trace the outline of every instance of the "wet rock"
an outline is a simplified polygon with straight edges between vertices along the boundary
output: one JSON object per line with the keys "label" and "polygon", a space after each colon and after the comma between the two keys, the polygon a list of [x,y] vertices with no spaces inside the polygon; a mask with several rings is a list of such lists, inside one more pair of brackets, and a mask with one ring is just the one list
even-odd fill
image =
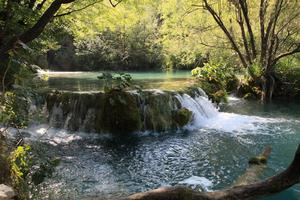
{"label": "wet rock", "polygon": [[162,131],[166,131],[171,129],[174,128],[173,125],[172,115],[177,106],[177,100],[173,97],[171,93],[148,93],[145,97],[143,109],[144,127],[145,130]]}
{"label": "wet rock", "polygon": [[14,198],[15,197],[15,193],[13,189],[10,187],[3,184],[1,184],[0,187],[0,200],[10,200]]}
{"label": "wet rock", "polygon": [[[79,131],[103,133],[103,132],[118,133],[125,133],[141,131],[153,131],[158,132],[171,130],[180,128],[188,124],[191,120],[192,116],[192,112],[186,108],[183,108],[178,98],[181,93],[170,91],[144,91],[138,92],[114,90],[107,93],[100,92],[98,93],[80,93],[56,92],[48,94],[47,99],[47,107],[49,114],[49,122],[51,126],[58,128],[64,128],[73,131]],[[187,92],[183,91],[182,94],[191,94],[191,96],[206,96],[202,90],[195,88]]]}
{"label": "wet rock", "polygon": [[255,100],[256,98],[256,96],[252,93],[248,93],[244,95],[243,98],[243,99],[250,100]]}
{"label": "wet rock", "polygon": [[141,130],[141,124],[140,111],[135,97],[131,94],[127,92],[121,91],[112,91],[104,95],[105,97],[103,111],[103,116],[105,116],[103,119],[105,129],[110,132],[133,132]]}
{"label": "wet rock", "polygon": [[183,108],[176,110],[173,115],[174,122],[180,127],[182,127],[186,125],[191,121],[192,115],[192,111],[191,111],[186,108]]}

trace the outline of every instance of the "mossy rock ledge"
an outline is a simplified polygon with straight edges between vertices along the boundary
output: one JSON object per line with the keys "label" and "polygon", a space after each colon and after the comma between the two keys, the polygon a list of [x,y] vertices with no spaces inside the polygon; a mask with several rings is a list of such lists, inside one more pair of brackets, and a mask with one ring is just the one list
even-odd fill
{"label": "mossy rock ledge", "polygon": [[112,91],[108,93],[107,92],[104,99],[103,116],[104,129],[111,133],[126,132],[124,133],[139,131],[142,127],[140,115],[140,111],[135,96],[127,92],[116,91]]}
{"label": "mossy rock ledge", "polygon": [[78,131],[104,133],[120,133],[124,134],[141,131],[152,131],[159,132],[172,130],[184,127],[191,121],[193,116],[191,111],[182,107],[174,92],[165,92],[159,93],[151,91],[143,91],[142,93],[128,92],[115,90],[107,93],[81,93],[57,92],[48,94],[46,102],[49,115],[49,121],[50,125],[59,128],[63,128],[74,131]]}

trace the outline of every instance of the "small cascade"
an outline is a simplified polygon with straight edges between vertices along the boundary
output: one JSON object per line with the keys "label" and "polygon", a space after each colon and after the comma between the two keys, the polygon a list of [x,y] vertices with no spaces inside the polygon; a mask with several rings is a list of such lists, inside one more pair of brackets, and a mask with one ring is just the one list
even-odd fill
{"label": "small cascade", "polygon": [[218,115],[218,111],[212,103],[208,99],[205,93],[202,89],[190,89],[189,91],[183,92],[148,90],[137,92],[114,91],[110,93],[53,93],[48,95],[47,100],[47,106],[49,114],[49,120],[50,126],[57,128],[62,128],[73,131],[96,132],[100,133],[105,132],[116,132],[120,131],[125,132],[148,131],[166,131],[181,128],[189,124],[196,126],[202,121]]}
{"label": "small cascade", "polygon": [[177,94],[176,97],[179,101],[182,107],[184,107],[192,111],[193,113],[193,117],[192,124],[196,126],[200,124],[205,120],[211,118],[216,117],[218,114],[219,113],[217,109],[209,99],[205,96],[196,95],[193,99],[189,94],[183,94],[181,95]]}

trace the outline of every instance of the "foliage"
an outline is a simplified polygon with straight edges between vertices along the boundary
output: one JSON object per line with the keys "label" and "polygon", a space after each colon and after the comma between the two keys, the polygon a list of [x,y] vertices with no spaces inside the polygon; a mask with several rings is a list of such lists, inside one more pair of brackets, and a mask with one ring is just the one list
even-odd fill
{"label": "foliage", "polygon": [[[14,77],[14,83],[12,86],[13,90],[4,93],[1,97],[0,102],[1,102],[0,107],[1,114],[0,119],[0,123],[9,126],[20,128],[27,126],[29,119],[29,109],[30,105],[34,100],[39,98],[39,94],[36,92],[40,91],[45,83],[44,80],[45,77],[40,77],[32,71],[35,70],[33,66],[29,66],[22,63],[22,67],[18,68],[18,72],[15,72]],[[21,65],[20,63],[17,65]]]}
{"label": "foliage", "polygon": [[256,79],[262,76],[263,74],[263,68],[260,63],[256,61],[257,62],[255,62],[250,66],[249,66],[248,70],[248,74],[250,78],[252,78]]}
{"label": "foliage", "polygon": [[161,45],[155,42],[153,34],[155,30],[149,30],[144,28],[142,22],[140,22],[131,29],[123,33],[120,29],[114,31],[107,29],[101,32],[93,38],[83,40],[77,44],[78,57],[77,55],[78,65],[90,70],[116,69],[127,70],[154,69],[161,68],[163,61],[162,49]]}
{"label": "foliage", "polygon": [[[1,129],[0,134],[0,184],[5,183],[7,183],[9,179],[9,170],[8,155],[8,148],[6,143],[7,143],[6,137],[4,135],[4,131],[3,133]],[[1,113],[1,109],[0,111]]]}
{"label": "foliage", "polygon": [[55,168],[59,163],[59,159],[44,159],[44,161],[35,157],[30,146],[27,145],[23,146],[19,146],[13,151],[11,153],[9,158],[10,162],[10,166],[11,178],[14,186],[18,193],[19,198],[26,200],[31,198],[33,194],[34,196],[36,187],[43,182],[46,177],[51,177],[53,173]]}
{"label": "foliage", "polygon": [[197,67],[191,71],[192,75],[198,79],[199,86],[206,92],[213,101],[219,103],[222,101],[227,102],[227,91],[231,92],[231,91],[236,89],[237,87],[238,81],[236,76],[235,75],[236,72],[233,67],[228,66],[228,65],[221,62],[216,63],[212,62],[208,62],[210,63],[205,63],[203,67]]}
{"label": "foliage", "polygon": [[215,63],[209,62],[211,63],[205,63],[203,67],[196,67],[196,68],[192,70],[192,75],[197,78],[205,80],[209,82],[214,83],[225,89],[227,85],[227,83],[230,79],[234,78],[234,73],[233,68],[230,67],[225,64],[221,63]]}
{"label": "foliage", "polygon": [[5,125],[14,127],[21,128],[26,126],[28,121],[27,114],[27,103],[25,99],[19,96],[18,96],[13,92],[6,92],[2,100],[0,111],[1,111],[0,122]]}
{"label": "foliage", "polygon": [[279,81],[278,87],[281,87],[278,89],[277,87],[277,94],[283,97],[287,98],[296,97],[300,98],[300,83],[299,79],[300,75],[300,68],[299,66],[300,62],[299,57],[292,57],[290,58],[284,59],[279,62],[276,67],[276,76],[278,77]]}
{"label": "foliage", "polygon": [[32,160],[30,154],[30,146],[18,146],[11,154],[10,161],[11,159],[11,173],[16,184],[18,184],[29,174],[31,166],[32,166]]}
{"label": "foliage", "polygon": [[125,73],[122,73],[112,74],[108,72],[105,72],[101,74],[102,75],[97,78],[104,81],[104,91],[107,93],[114,90],[123,90],[131,86],[132,82],[132,78],[129,74]]}

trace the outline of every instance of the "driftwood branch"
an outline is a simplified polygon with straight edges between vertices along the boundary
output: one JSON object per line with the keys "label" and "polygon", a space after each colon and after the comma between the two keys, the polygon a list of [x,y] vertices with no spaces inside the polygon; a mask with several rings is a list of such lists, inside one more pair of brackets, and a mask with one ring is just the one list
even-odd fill
{"label": "driftwood branch", "polygon": [[[184,187],[164,187],[142,193],[138,193],[121,200],[238,200],[242,200],[255,199],[266,196],[274,194],[282,191],[300,182],[300,143],[296,152],[294,159],[289,167],[281,173],[267,179],[263,181],[245,185],[241,185],[232,187],[228,189],[210,192],[200,192]],[[267,157],[271,150],[266,150],[262,155]]]}

